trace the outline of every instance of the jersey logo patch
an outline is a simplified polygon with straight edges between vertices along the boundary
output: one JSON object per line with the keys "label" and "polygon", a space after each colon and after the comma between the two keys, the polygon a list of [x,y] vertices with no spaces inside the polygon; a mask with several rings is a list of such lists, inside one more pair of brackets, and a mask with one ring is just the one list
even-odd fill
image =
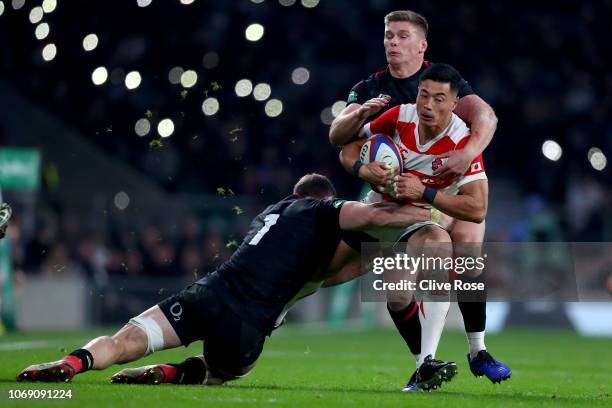
{"label": "jersey logo patch", "polygon": [[353,103],[357,101],[357,92],[353,90],[354,91],[351,91],[349,95],[347,100],[347,104],[349,104]]}
{"label": "jersey logo patch", "polygon": [[335,208],[339,208],[345,201],[346,200],[335,200],[332,204],[333,207]]}
{"label": "jersey logo patch", "polygon": [[482,167],[480,162],[478,162],[471,164],[471,167],[470,172],[477,172],[482,171]]}
{"label": "jersey logo patch", "polygon": [[433,160],[431,166],[432,166],[432,170],[436,170],[443,165],[442,159],[441,158],[437,158]]}

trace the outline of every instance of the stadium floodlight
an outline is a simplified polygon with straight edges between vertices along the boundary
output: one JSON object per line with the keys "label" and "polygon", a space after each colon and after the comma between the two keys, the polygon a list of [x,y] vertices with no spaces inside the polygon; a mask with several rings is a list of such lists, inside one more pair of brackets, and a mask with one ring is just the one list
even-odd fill
{"label": "stadium floodlight", "polygon": [[176,85],[180,83],[181,79],[181,77],[184,71],[182,67],[178,66],[174,66],[169,72],[168,77],[170,83],[174,85]]}
{"label": "stadium floodlight", "polygon": [[146,118],[141,118],[136,122],[135,127],[135,132],[138,136],[142,137],[147,135],[150,131],[151,127],[151,125],[150,121]]}
{"label": "stadium floodlight", "polygon": [[279,0],[280,5],[287,7],[294,5],[296,2],[296,0]]}
{"label": "stadium floodlight", "polygon": [[197,72],[193,70],[187,70],[182,73],[180,80],[181,85],[185,88],[189,88],[193,87],[197,83],[198,77]]}
{"label": "stadium floodlight", "polygon": [[101,85],[105,83],[108,77],[108,72],[106,68],[102,66],[100,66],[95,69],[92,73],[92,82],[97,86]]}
{"label": "stadium floodlight", "polygon": [[125,80],[125,85],[128,90],[132,90],[138,88],[138,87],[141,83],[142,78],[141,77],[140,73],[137,71],[131,71],[126,75]]}
{"label": "stadium floodlight", "polygon": [[248,26],[245,31],[245,36],[248,41],[256,42],[256,41],[260,40],[263,36],[265,31],[263,25],[257,23],[253,23]]}
{"label": "stadium floodlight", "polygon": [[332,114],[334,118],[338,116],[346,106],[347,105],[346,101],[342,100],[338,100],[332,105],[331,110]]}
{"label": "stadium floodlight", "polygon": [[114,199],[114,203],[116,207],[120,210],[124,210],[129,206],[130,200],[129,196],[126,192],[122,191],[120,191],[115,195]]}
{"label": "stadium floodlight", "polygon": [[303,6],[307,8],[312,8],[316,7],[319,3],[319,0],[301,0],[302,7]]}
{"label": "stadium floodlight", "polygon": [[211,116],[217,113],[220,107],[219,101],[215,98],[213,97],[209,97],[203,101],[202,108],[203,113],[207,116]]}
{"label": "stadium floodlight", "polygon": [[292,82],[298,85],[302,85],[309,81],[310,74],[309,70],[303,67],[299,67],[299,68],[294,69],[291,76],[292,80]]}
{"label": "stadium floodlight", "polygon": [[14,10],[18,10],[22,8],[25,4],[25,0],[13,0],[12,3],[12,7]]}
{"label": "stadium floodlight", "polygon": [[55,0],[44,0],[42,3],[42,8],[44,12],[48,14],[52,12],[56,9],[57,5],[57,1]]}
{"label": "stadium floodlight", "polygon": [[137,0],[137,4],[138,6],[143,8],[149,6],[152,2],[152,0]]}
{"label": "stadium floodlight", "polygon": [[331,125],[331,122],[332,124],[334,118],[331,107],[325,107],[321,112],[320,117],[323,124],[327,125]]}
{"label": "stadium floodlight", "polygon": [[170,119],[166,118],[166,119],[161,120],[158,125],[157,130],[159,135],[164,138],[171,136],[173,134],[175,127],[173,121]]}
{"label": "stadium floodlight", "polygon": [[45,22],[40,24],[35,28],[35,35],[38,40],[42,40],[46,38],[49,34],[50,30],[49,24]]}
{"label": "stadium floodlight", "polygon": [[45,61],[50,61],[54,59],[56,57],[57,51],[56,45],[52,43],[49,43],[43,48],[42,52],[42,56]]}
{"label": "stadium floodlight", "polygon": [[98,43],[98,37],[95,33],[91,33],[87,35],[86,35],[83,40],[83,46],[84,50],[89,52],[93,50],[97,47]]}
{"label": "stadium floodlight", "polygon": [[266,115],[273,118],[278,116],[282,113],[283,107],[282,101],[278,99],[270,99],[270,100],[266,102],[264,110]]}
{"label": "stadium floodlight", "polygon": [[32,9],[29,14],[29,19],[32,24],[36,24],[40,22],[43,18],[44,14],[42,7],[38,6],[33,8]]}
{"label": "stadium floodlight", "polygon": [[249,96],[253,89],[253,85],[252,82],[248,79],[241,79],[236,83],[235,88],[235,92],[238,97],[244,97]]}
{"label": "stadium floodlight", "polygon": [[264,101],[270,97],[271,93],[271,88],[269,84],[265,83],[259,83],[254,87],[253,94],[254,98],[259,101]]}
{"label": "stadium floodlight", "polygon": [[587,157],[592,167],[596,170],[600,171],[604,170],[607,165],[607,159],[604,153],[600,149],[596,147],[591,147],[588,152]]}
{"label": "stadium floodlight", "polygon": [[552,161],[557,161],[561,158],[562,154],[562,149],[560,145],[556,141],[550,140],[546,140],[542,146],[542,152],[544,156],[548,159]]}

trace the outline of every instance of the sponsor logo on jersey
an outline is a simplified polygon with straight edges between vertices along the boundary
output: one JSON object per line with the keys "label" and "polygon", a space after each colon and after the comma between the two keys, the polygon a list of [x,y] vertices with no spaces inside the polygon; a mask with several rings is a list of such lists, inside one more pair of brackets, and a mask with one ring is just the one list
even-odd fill
{"label": "sponsor logo on jersey", "polygon": [[357,92],[353,90],[353,91],[350,92],[348,97],[347,102],[349,104],[353,103],[357,101]]}
{"label": "sponsor logo on jersey", "polygon": [[346,200],[334,200],[332,204],[333,207],[335,208],[339,208],[345,201]]}
{"label": "sponsor logo on jersey", "polygon": [[434,171],[441,167],[443,163],[441,158],[435,158],[432,162],[431,166]]}
{"label": "sponsor logo on jersey", "polygon": [[170,312],[173,316],[174,321],[178,321],[181,320],[181,316],[183,311],[181,304],[177,301],[169,308]]}

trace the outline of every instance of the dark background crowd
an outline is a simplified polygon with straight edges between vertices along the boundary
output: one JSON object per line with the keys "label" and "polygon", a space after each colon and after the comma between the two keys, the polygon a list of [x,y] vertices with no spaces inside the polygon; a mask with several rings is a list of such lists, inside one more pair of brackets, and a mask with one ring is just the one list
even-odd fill
{"label": "dark background crowd", "polygon": [[[25,274],[84,274],[102,285],[111,276],[170,276],[189,280],[207,273],[232,253],[250,219],[262,206],[287,194],[298,177],[313,170],[330,176],[343,197],[356,197],[362,184],[341,169],[336,150],[327,141],[329,118],[322,112],[347,97],[352,85],[385,65],[383,46],[383,16],[391,10],[408,7],[427,16],[430,26],[428,60],[449,63],[457,67],[476,92],[494,107],[500,122],[494,139],[484,155],[490,181],[515,192],[515,201],[498,204],[516,208],[518,216],[489,231],[489,239],[515,241],[609,241],[612,236],[610,166],[597,171],[588,160],[588,150],[596,146],[607,157],[612,157],[612,73],[606,63],[611,60],[612,1],[539,2],[361,1],[337,0],[317,3],[312,1],[201,1],[157,0],[142,8],[135,1],[100,2],[63,0],[37,24],[29,22],[29,12],[42,2],[4,1],[0,18],[0,80],[8,83],[34,107],[56,118],[107,157],[154,183],[163,193],[187,203],[180,211],[168,211],[163,203],[155,203],[138,215],[115,207],[110,196],[101,209],[84,199],[76,205],[61,194],[58,185],[80,174],[56,174],[57,160],[43,152],[42,191],[35,194],[34,220],[27,224],[20,196],[15,199],[15,218],[10,232],[16,269]],[[271,97],[281,100],[284,108],[277,118],[264,114],[265,101],[235,95],[235,82],[244,78],[271,85]],[[169,82],[169,71],[177,66],[198,72],[198,83],[191,89]],[[550,138],[563,148],[561,159],[552,161],[542,155],[542,144]],[[7,131],[0,120],[0,145],[23,145],[20,133]],[[176,128],[170,137],[160,138],[155,128],[162,118],[171,118]],[[260,41],[246,41],[245,28],[255,22],[266,29]],[[109,79],[99,87],[92,84],[91,74],[97,66],[107,67]],[[137,69],[143,82],[131,91],[123,84],[126,73]],[[219,100],[219,111],[209,116],[202,112],[202,102],[211,96]],[[310,71],[308,81],[300,86],[292,81],[292,71],[300,66]],[[96,33],[100,41],[94,51],[84,52],[82,41],[88,33]],[[50,62],[42,59],[41,50],[47,43],[55,43],[58,53]],[[135,133],[135,123],[142,118],[149,120],[152,130],[142,137]],[[47,21],[51,33],[41,41],[34,36],[36,25]],[[200,202],[221,202],[216,210],[206,209]],[[41,133],[35,137],[51,141],[56,135]],[[492,205],[488,218],[501,217]],[[6,201],[12,193],[3,192]]]}

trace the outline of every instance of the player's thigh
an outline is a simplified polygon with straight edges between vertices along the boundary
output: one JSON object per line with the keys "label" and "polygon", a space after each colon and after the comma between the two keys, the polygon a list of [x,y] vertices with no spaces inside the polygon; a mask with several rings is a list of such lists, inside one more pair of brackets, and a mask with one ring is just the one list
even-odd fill
{"label": "player's thigh", "polygon": [[220,309],[222,307],[222,303],[215,291],[208,286],[204,278],[198,283],[192,284],[176,294],[167,298],[158,304],[159,309],[162,313],[168,323],[174,331],[180,344],[187,346],[194,341],[203,340],[206,333],[210,332],[213,328]]}
{"label": "player's thigh", "polygon": [[232,312],[229,308],[225,307],[220,313],[219,318],[213,326],[213,330],[205,335],[204,342],[204,357],[211,376],[226,381],[234,380],[246,376],[254,366],[263,349],[266,335]]}

